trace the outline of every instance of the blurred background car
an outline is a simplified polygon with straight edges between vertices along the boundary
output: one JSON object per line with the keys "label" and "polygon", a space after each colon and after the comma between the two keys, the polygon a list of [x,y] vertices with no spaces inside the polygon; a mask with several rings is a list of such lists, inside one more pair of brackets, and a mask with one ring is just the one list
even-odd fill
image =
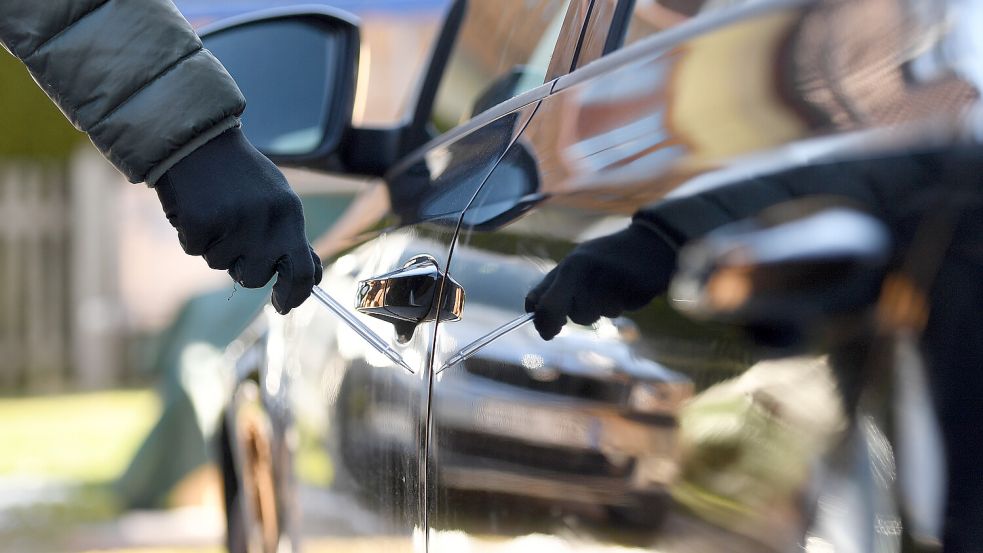
{"label": "blurred background car", "polygon": [[[690,380],[638,355],[628,344],[638,331],[627,321],[621,330],[606,319],[595,329],[575,328],[554,342],[544,343],[529,333],[509,333],[465,361],[465,371],[450,372],[441,384],[446,393],[434,398],[431,408],[440,422],[432,431],[447,438],[454,436],[455,449],[443,452],[450,467],[436,485],[444,489],[499,493],[526,498],[606,506],[616,515],[652,524],[665,512],[666,487],[674,469],[676,413],[693,392]],[[374,473],[412,451],[411,432],[394,431],[393,422],[400,418],[393,407],[410,402],[419,405],[423,398],[415,387],[377,391],[392,366],[367,361],[376,352],[369,348],[348,361],[354,368],[346,372],[334,405],[324,405],[323,409],[334,409],[342,463],[365,486],[375,486]],[[458,326],[461,339],[470,342],[480,339],[497,313],[516,302],[510,285],[468,288],[468,315]],[[497,282],[532,287],[540,273],[502,257],[463,247],[457,254],[489,272]],[[329,270],[325,288],[355,287],[352,277]],[[406,243],[388,255],[402,259],[421,244]],[[319,371],[305,376],[313,380],[296,384],[308,388],[324,375]],[[346,331],[338,326],[324,331],[324,336]],[[395,476],[400,472],[394,467],[381,470]]]}

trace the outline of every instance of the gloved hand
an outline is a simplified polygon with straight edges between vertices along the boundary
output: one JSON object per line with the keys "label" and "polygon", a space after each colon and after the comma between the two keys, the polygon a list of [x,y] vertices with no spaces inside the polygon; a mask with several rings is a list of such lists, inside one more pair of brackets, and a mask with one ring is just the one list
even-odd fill
{"label": "gloved hand", "polygon": [[304,217],[301,202],[277,167],[252,146],[239,129],[234,128],[211,140],[177,163],[158,180],[155,187],[168,220],[177,229],[179,242],[187,254],[204,257],[210,268],[228,271],[234,281],[247,288],[261,288],[277,273],[277,281],[273,288],[273,306],[283,315],[299,305],[310,295],[313,285],[321,281],[322,271],[320,260],[310,247],[304,232]]}
{"label": "gloved hand", "polygon": [[535,312],[534,325],[544,340],[550,340],[558,334],[568,317],[576,324],[590,325],[602,316],[617,317],[624,311],[639,309],[666,290],[675,266],[676,251],[654,231],[646,227],[644,223],[634,222],[627,228],[614,234],[585,242],[579,245],[535,287],[528,294],[525,301],[526,312]]}

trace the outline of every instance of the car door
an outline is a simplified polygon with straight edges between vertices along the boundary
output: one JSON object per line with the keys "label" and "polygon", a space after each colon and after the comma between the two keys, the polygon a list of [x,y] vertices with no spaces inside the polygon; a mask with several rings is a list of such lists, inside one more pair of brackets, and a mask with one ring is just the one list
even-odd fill
{"label": "car door", "polygon": [[[451,551],[488,544],[555,550],[755,551],[796,547],[808,533],[817,499],[802,495],[819,477],[812,471],[835,442],[854,440],[863,462],[843,469],[862,480],[893,469],[893,456],[881,446],[883,420],[872,418],[859,437],[844,437],[844,413],[827,357],[788,357],[769,362],[741,327],[685,318],[664,297],[625,317],[585,327],[569,324],[552,342],[544,342],[524,320],[524,295],[577,244],[624,229],[636,209],[719,188],[745,177],[824,156],[835,157],[911,145],[919,133],[897,134],[890,125],[922,125],[933,95],[943,95],[952,120],[973,94],[953,75],[930,83],[930,90],[907,82],[899,53],[930,34],[931,21],[917,21],[902,2],[686,2],[594,0],[571,73],[560,78],[478,192],[462,219],[447,272],[469,295],[461,322],[438,324],[434,354],[428,470],[432,551]],[[901,525],[890,484],[872,488],[861,506],[833,492],[825,499],[842,507],[840,526],[852,529],[836,538],[865,550],[897,550],[897,534],[881,530]],[[727,202],[683,214],[698,220],[722,211],[740,220],[741,190]],[[785,429],[751,445],[744,438],[764,433],[761,423]],[[886,23],[866,28],[859,12]],[[891,93],[869,95],[873,82]],[[820,546],[835,538],[811,535]],[[754,418],[769,408],[780,414]],[[828,17],[840,25],[823,26]],[[903,22],[908,34],[895,32]]]}
{"label": "car door", "polygon": [[[425,475],[426,424],[429,402],[432,348],[437,317],[454,319],[454,306],[413,322],[412,310],[429,311],[448,261],[458,223],[469,202],[532,115],[539,99],[548,94],[544,76],[555,67],[570,68],[574,43],[569,44],[562,60],[551,56],[561,23],[570,18],[579,29],[586,17],[586,2],[547,0],[539,2],[513,1],[502,7],[513,25],[532,13],[536,18],[526,22],[521,48],[506,25],[494,34],[500,58],[471,60],[465,47],[454,48],[432,109],[433,139],[391,167],[381,182],[362,192],[332,231],[315,246],[326,258],[323,301],[310,300],[287,321],[282,343],[272,340],[286,360],[272,365],[288,378],[270,380],[278,386],[290,386],[299,444],[298,454],[302,497],[298,501],[306,507],[305,546],[318,547],[352,531],[404,550],[425,550],[427,521]],[[475,39],[475,30],[494,21],[489,4],[458,1],[448,9],[449,27],[464,27],[457,37],[458,46]],[[367,329],[388,356],[359,336],[356,327]],[[342,311],[348,322],[323,307],[325,300]],[[547,25],[532,25],[542,19]]]}

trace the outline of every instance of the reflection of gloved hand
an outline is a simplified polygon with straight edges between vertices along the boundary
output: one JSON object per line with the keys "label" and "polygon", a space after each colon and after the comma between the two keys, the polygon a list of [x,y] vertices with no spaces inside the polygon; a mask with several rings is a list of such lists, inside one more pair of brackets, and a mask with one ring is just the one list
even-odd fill
{"label": "reflection of gloved hand", "polygon": [[665,290],[675,265],[675,250],[643,222],[635,221],[627,228],[614,234],[585,242],[578,246],[534,288],[527,295],[525,305],[526,311],[535,313],[534,324],[542,337],[548,341],[557,335],[568,317],[577,324],[591,324],[602,316],[616,317],[626,310],[640,309]]}
{"label": "reflection of gloved hand", "polygon": [[304,232],[304,218],[300,200],[277,168],[251,145],[239,129],[231,129],[202,146],[172,167],[160,178],[155,187],[168,220],[178,231],[178,238],[186,254],[203,256],[211,268],[227,270],[234,281],[247,288],[263,287],[276,272],[278,278],[273,290],[273,305],[283,314],[302,303],[310,294],[313,284],[320,282],[322,269],[320,261],[309,245]]}

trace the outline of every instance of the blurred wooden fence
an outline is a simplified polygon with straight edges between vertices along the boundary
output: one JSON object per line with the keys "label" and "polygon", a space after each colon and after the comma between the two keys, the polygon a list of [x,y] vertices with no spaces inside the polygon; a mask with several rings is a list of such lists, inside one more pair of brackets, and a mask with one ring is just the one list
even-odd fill
{"label": "blurred wooden fence", "polygon": [[56,390],[70,387],[95,388],[111,385],[119,376],[120,344],[118,317],[114,308],[118,303],[114,205],[119,177],[92,148],[85,148],[67,164],[0,161],[0,393]]}
{"label": "blurred wooden fence", "polygon": [[68,374],[69,330],[69,304],[67,279],[69,263],[69,210],[66,169],[62,166],[31,163],[5,163],[0,166],[0,390],[23,389],[47,389],[60,387]]}

